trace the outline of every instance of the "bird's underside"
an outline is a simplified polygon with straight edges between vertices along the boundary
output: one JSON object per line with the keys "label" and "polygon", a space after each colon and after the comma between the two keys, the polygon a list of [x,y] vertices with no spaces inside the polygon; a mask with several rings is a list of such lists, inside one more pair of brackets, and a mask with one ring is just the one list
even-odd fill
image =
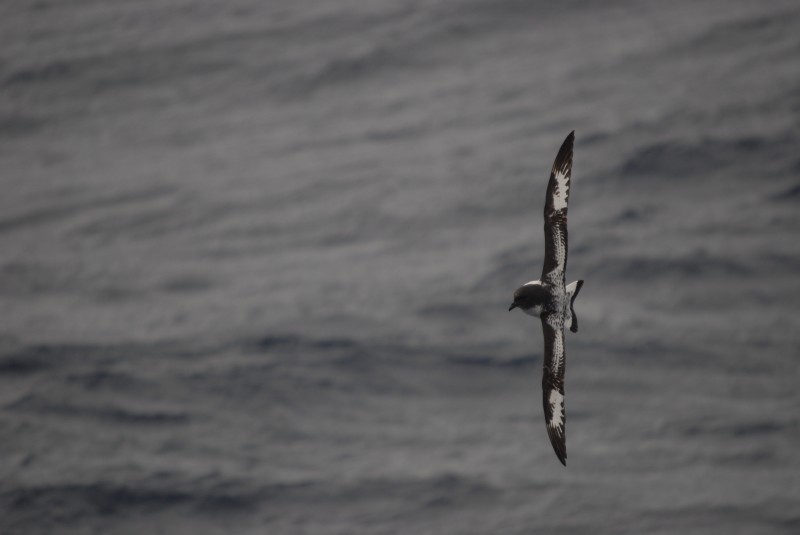
{"label": "bird's underside", "polygon": [[514,302],[509,310],[519,307],[528,314],[540,317],[544,336],[544,355],[542,384],[544,413],[548,435],[555,452],[562,464],[566,465],[565,415],[564,402],[565,354],[564,331],[565,327],[577,332],[577,322],[572,305],[583,281],[577,281],[566,287],[565,278],[568,245],[567,213],[572,167],[574,132],[571,132],[564,141],[554,162],[548,183],[544,213],[545,253],[541,279],[527,283],[514,293]]}
{"label": "bird's underside", "polygon": [[556,309],[541,317],[545,346],[542,384],[544,413],[548,435],[555,452],[562,464],[566,465],[567,451],[566,453],[564,393],[565,365],[566,357],[564,339],[564,330],[566,315],[568,308],[565,279],[568,245],[567,220],[567,211],[570,188],[573,152],[574,132],[571,132],[564,141],[554,162],[548,184],[544,211],[545,257],[542,275],[542,283],[551,290]]}

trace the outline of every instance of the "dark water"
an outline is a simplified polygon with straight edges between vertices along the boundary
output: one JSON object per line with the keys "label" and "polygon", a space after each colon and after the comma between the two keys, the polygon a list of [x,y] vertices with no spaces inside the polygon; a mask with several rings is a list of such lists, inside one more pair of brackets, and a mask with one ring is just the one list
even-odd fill
{"label": "dark water", "polygon": [[[795,2],[539,2],[508,0],[281,2],[11,2],[0,9],[0,533],[561,534],[795,534],[800,530],[800,211],[800,6]],[[543,240],[541,217],[547,173],[560,142],[572,128],[577,134],[570,216],[570,278],[587,280],[576,306],[582,332],[568,337],[567,407],[569,467],[558,464],[544,429],[540,394],[541,332],[536,320],[506,311],[514,287],[539,275]]]}

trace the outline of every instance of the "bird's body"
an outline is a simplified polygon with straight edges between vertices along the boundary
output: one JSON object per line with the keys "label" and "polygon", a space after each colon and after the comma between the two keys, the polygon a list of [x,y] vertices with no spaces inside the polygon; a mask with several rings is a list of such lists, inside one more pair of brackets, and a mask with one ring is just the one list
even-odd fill
{"label": "bird's body", "polygon": [[525,304],[518,304],[513,308],[519,308],[527,315],[541,318],[543,313],[549,315],[558,311],[563,311],[566,316],[564,323],[573,332],[577,332],[577,317],[574,312],[573,304],[578,292],[582,286],[583,280],[576,281],[566,286],[561,293],[558,288],[551,288],[545,285],[538,279],[527,283],[518,289],[514,296],[515,302],[520,301]]}
{"label": "bird's body", "polygon": [[544,337],[545,353],[542,384],[545,419],[549,437],[559,460],[566,465],[564,390],[565,360],[564,327],[577,333],[578,321],[573,307],[575,299],[583,284],[582,280],[565,285],[568,243],[567,234],[567,210],[571,178],[574,132],[571,132],[563,143],[555,160],[548,185],[544,214],[545,224],[545,260],[541,278],[524,284],[514,292],[514,300],[509,309],[520,308],[524,313],[541,319]]}

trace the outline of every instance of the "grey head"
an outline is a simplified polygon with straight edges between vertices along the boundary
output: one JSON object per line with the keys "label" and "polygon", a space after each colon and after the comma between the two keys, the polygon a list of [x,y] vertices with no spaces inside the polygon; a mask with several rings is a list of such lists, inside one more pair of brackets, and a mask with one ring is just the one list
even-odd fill
{"label": "grey head", "polygon": [[539,283],[529,283],[518,288],[514,293],[514,299],[509,308],[509,312],[515,308],[519,308],[529,315],[540,316],[542,309],[551,301],[551,294]]}

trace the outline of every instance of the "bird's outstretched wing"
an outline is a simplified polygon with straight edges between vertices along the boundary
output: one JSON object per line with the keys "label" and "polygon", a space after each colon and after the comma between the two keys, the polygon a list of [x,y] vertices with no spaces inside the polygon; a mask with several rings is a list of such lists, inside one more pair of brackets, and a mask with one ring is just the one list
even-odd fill
{"label": "bird's outstretched wing", "polygon": [[566,465],[566,456],[564,393],[565,363],[566,358],[564,341],[563,316],[555,314],[541,316],[545,346],[542,386],[545,419],[548,435],[555,452],[562,464]]}
{"label": "bird's outstretched wing", "polygon": [[545,253],[544,265],[541,280],[550,284],[560,286],[564,286],[567,260],[568,237],[567,232],[567,211],[572,167],[574,135],[574,131],[567,136],[558,153],[553,165],[547,189],[544,213]]}

